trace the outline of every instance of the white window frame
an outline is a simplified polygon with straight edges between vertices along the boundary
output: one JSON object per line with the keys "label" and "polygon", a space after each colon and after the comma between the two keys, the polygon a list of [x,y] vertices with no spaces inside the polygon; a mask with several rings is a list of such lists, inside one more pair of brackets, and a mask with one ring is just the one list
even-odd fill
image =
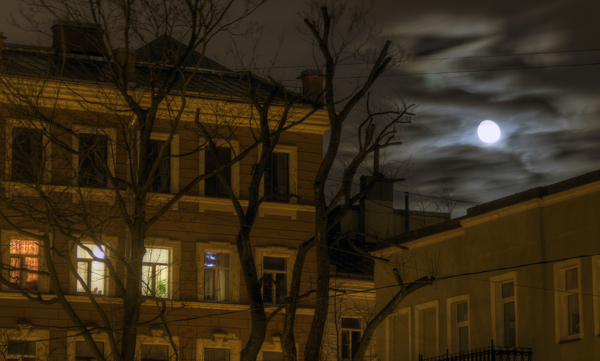
{"label": "white window frame", "polygon": [[[288,176],[289,182],[289,193],[292,195],[298,195],[298,151],[297,146],[293,145],[279,145],[279,144],[274,147],[273,153],[285,153],[289,155],[288,162],[289,172]],[[259,193],[260,198],[264,197],[264,174],[260,182]],[[297,197],[290,197],[288,203],[293,204],[297,203]],[[258,147],[258,155],[260,156],[262,148],[262,143]]]}
{"label": "white window frame", "polygon": [[421,351],[420,339],[421,329],[423,326],[419,320],[420,316],[420,312],[426,309],[431,308],[435,308],[436,318],[436,356],[439,355],[440,343],[440,339],[439,335],[440,331],[439,306],[439,300],[435,300],[428,302],[417,305],[414,306],[415,314],[415,354],[417,358]]}
{"label": "white window frame", "polygon": [[[349,340],[350,344],[350,354],[352,354],[352,340],[351,333],[354,332],[360,332],[361,338],[362,339],[364,331],[364,323],[362,318],[355,314],[347,314],[340,316],[339,323],[340,327],[339,329],[340,331],[338,335],[339,339],[340,351],[339,355],[342,357],[343,349],[343,332],[350,332],[350,336]],[[358,320],[359,324],[359,328],[343,328],[342,322],[344,318]],[[352,356],[349,358],[341,358],[341,360],[349,361],[352,360]]]}
{"label": "white window frame", "polygon": [[[36,241],[29,237],[21,235],[19,232],[8,230],[1,230],[1,244],[0,251],[2,255],[2,260],[3,264],[8,265],[10,264],[10,240],[14,238],[25,240]],[[38,291],[35,293],[49,293],[50,289],[50,279],[40,274],[38,278]],[[39,263],[39,271],[47,271],[46,262],[42,253],[42,246],[40,246]],[[36,230],[26,229],[25,231],[35,234],[43,234]],[[2,291],[8,291],[11,289],[7,286],[2,284]],[[9,271],[3,271],[3,276],[8,278]]]}
{"label": "white window frame", "polygon": [[592,269],[593,291],[593,298],[594,315],[595,335],[598,336],[600,335],[600,255],[592,256]]}
{"label": "white window frame", "polygon": [[[149,345],[164,345],[168,346],[169,355],[173,355],[179,351],[179,336],[172,336],[171,338],[177,349],[173,349],[173,347],[168,336],[156,336],[150,335],[138,334],[137,338],[136,353],[136,360],[142,360],[141,346],[142,344]],[[175,359],[170,357],[169,357],[169,360]]]}
{"label": "white window frame", "polygon": [[224,253],[229,254],[229,301],[218,301],[208,300],[205,302],[226,303],[239,303],[240,273],[240,265],[236,246],[227,242],[211,241],[207,242],[197,242],[197,258],[198,280],[198,301],[204,301],[204,253],[209,252]]}
{"label": "white window frame", "polygon": [[204,361],[204,348],[211,348],[230,349],[230,361],[239,361],[242,347],[242,343],[240,339],[235,336],[235,334],[228,334],[217,332],[213,333],[214,339],[201,338],[197,340],[197,352],[196,361]]}
{"label": "white window frame", "polygon": [[[511,272],[492,277],[490,279],[491,301],[492,331],[492,337],[495,345],[504,346],[505,344],[504,325],[504,303],[510,302],[514,302],[515,312],[515,326],[516,342],[515,347],[519,347],[519,328],[518,305],[517,271]],[[507,300],[502,298],[502,284],[511,283],[512,281],[514,288],[514,296]]]}
{"label": "white window frame", "polygon": [[[556,342],[575,340],[580,339],[584,337],[584,312],[582,302],[582,271],[580,258],[576,258],[554,263],[555,314],[555,318]],[[578,294],[579,320],[579,334],[568,335],[567,296],[573,294]],[[571,291],[566,291],[565,276],[566,270],[577,268],[578,282],[578,289]]]}
{"label": "white window frame", "polygon": [[[255,247],[255,262],[259,279],[262,278],[265,272],[263,268],[263,257],[273,257],[286,258],[286,272],[285,270],[287,281],[287,294],[289,295],[290,290],[291,286],[293,269],[297,254],[297,250],[292,249],[284,247],[278,247],[271,246],[267,247]],[[276,305],[277,303],[271,303],[268,305]]]}
{"label": "white window frame", "polygon": [[[231,167],[231,188],[237,199],[240,195],[240,161],[233,163]],[[221,139],[214,139],[215,147],[230,148],[231,152],[231,158],[232,160],[240,154],[240,146],[238,141]],[[206,138],[200,138],[199,166],[199,174],[201,175],[205,174],[206,168],[206,150],[205,148]],[[205,181],[203,180],[199,182],[199,195],[205,198]]]}
{"label": "white window frame", "polygon": [[36,121],[13,119],[7,119],[6,124],[6,134],[5,163],[4,170],[5,180],[6,180],[12,183],[19,183],[11,180],[12,162],[13,130],[13,128],[25,128],[38,130],[42,132],[42,141],[44,145],[44,151],[46,158],[46,162],[44,166],[44,170],[42,176],[44,184],[50,184],[51,178],[52,149],[50,140],[47,134],[52,131],[51,127],[40,122]]}
{"label": "white window frame", "polygon": [[180,242],[158,237],[147,237],[144,244],[146,248],[151,248],[168,249],[170,252],[170,259],[168,276],[169,284],[168,296],[164,299],[173,300],[178,300],[179,296],[179,275],[181,255],[181,247]]}
{"label": "white window frame", "polygon": [[[84,336],[79,335],[80,331],[67,331],[67,361],[76,361],[76,342],[85,342]],[[110,349],[110,345],[106,334],[102,333],[93,332],[92,335],[94,342],[103,342],[103,353],[105,357],[111,355],[112,350]]]}
{"label": "white window frame", "polygon": [[[471,319],[469,294],[457,296],[446,299],[447,305],[446,315],[447,329],[447,344],[451,353],[455,353],[460,351],[459,334],[459,328],[464,327],[468,327],[468,343],[469,349],[472,349],[471,336],[471,327],[470,323]],[[458,322],[457,305],[467,302],[467,321]],[[452,342],[454,337],[457,342]]]}
{"label": "white window frame", "polygon": [[50,356],[49,341],[50,335],[48,330],[31,329],[31,326],[18,329],[12,329],[4,328],[0,329],[0,346],[0,354],[8,356],[7,351],[8,340],[31,341],[36,341],[36,360],[46,360]]}
{"label": "white window frame", "polygon": [[[105,257],[110,261],[114,260],[114,256],[110,250],[110,249],[117,250],[118,244],[118,237],[105,235],[101,235],[102,239],[102,242],[106,244],[109,248],[105,248]],[[105,265],[105,294],[96,296],[101,297],[111,297],[115,295],[114,285],[113,285],[109,276],[108,270]],[[85,295],[85,293],[77,292],[77,279],[75,275],[70,272],[70,293],[74,295]],[[70,256],[71,261],[77,271],[77,253],[76,246],[74,250]],[[86,239],[81,241],[84,245],[95,245],[91,239]],[[112,262],[113,266],[116,263]]]}
{"label": "white window frame", "polygon": [[396,327],[397,317],[404,315],[407,315],[408,329],[408,352],[409,356],[408,359],[411,360],[412,358],[412,317],[411,306],[397,310],[385,320],[386,324],[384,329],[385,337],[385,356],[384,361],[394,361],[396,353],[395,347],[396,341],[396,332],[395,334]]}

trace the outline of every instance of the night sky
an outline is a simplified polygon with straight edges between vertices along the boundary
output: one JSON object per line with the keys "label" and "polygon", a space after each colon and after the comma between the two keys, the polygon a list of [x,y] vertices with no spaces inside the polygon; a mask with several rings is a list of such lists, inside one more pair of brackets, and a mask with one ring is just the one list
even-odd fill
{"label": "night sky", "polygon": [[[419,1],[375,1],[367,21],[382,30],[374,41],[364,45],[362,49],[391,40],[403,48],[407,60],[387,72],[372,93],[384,102],[396,103],[401,99],[416,106],[413,124],[402,127],[403,145],[387,151],[384,157],[406,181],[395,186],[397,206],[403,208],[403,193],[435,195],[449,189],[452,199],[471,202],[458,202],[452,217],[462,216],[468,207],[539,186],[550,184],[600,168],[600,2],[593,0],[533,1],[509,1],[423,0]],[[256,51],[257,58],[251,64],[246,57],[245,67],[264,74],[278,52],[272,75],[293,87],[300,86],[295,79],[302,70],[315,67],[313,50],[297,29],[305,31],[299,13],[306,9],[304,2],[288,0],[268,3],[252,17],[264,26]],[[16,6],[18,0],[2,0],[0,6],[0,27],[10,42],[50,45],[50,39],[20,32],[9,25],[6,17]],[[357,80],[353,77],[364,72],[359,59],[348,58],[338,72],[340,94]],[[485,145],[477,136],[477,125],[485,119],[495,120],[503,132],[500,142]],[[232,69],[243,68],[227,51],[228,40],[221,36],[208,55]],[[414,197],[414,209],[436,210],[425,198]],[[342,155],[351,153],[350,126],[348,143]],[[357,40],[363,39],[360,34],[350,34]]]}

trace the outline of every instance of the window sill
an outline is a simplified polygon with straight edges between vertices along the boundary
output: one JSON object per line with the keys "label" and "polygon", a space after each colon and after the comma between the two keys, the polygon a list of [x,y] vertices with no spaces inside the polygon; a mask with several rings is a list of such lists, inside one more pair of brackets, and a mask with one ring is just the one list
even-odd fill
{"label": "window sill", "polygon": [[73,203],[78,203],[82,200],[86,202],[104,202],[113,205],[115,199],[114,190],[109,188],[104,188],[78,187],[70,189],[73,194]]}
{"label": "window sill", "polygon": [[[147,197],[147,205],[152,206],[163,206],[171,200],[174,196],[173,194],[167,193],[149,193]],[[178,210],[178,201],[172,205],[171,210]]]}
{"label": "window sill", "polygon": [[[292,219],[297,219],[297,213],[301,211],[304,212],[314,212],[314,206],[308,205],[302,205],[291,203],[265,202],[261,204],[259,211],[259,217],[264,217],[265,215],[286,216],[290,217]],[[199,196],[183,196],[180,201],[199,203],[199,211],[204,212],[208,210],[226,212],[235,214],[235,210],[230,199],[228,198],[223,198]],[[244,207],[248,205],[248,200],[240,200],[240,204]]]}
{"label": "window sill", "polygon": [[558,344],[564,344],[576,342],[581,340],[583,338],[579,337],[575,337],[577,338],[573,338],[559,341]]}

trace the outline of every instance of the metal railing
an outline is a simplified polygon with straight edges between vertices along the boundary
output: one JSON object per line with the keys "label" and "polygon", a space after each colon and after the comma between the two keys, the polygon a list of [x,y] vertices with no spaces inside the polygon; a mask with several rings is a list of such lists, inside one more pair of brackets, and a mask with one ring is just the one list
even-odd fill
{"label": "metal railing", "polygon": [[425,359],[419,353],[419,361],[531,361],[533,356],[533,352],[532,348],[495,346],[492,339],[491,346],[460,352],[450,354],[447,349],[446,355],[442,355]]}

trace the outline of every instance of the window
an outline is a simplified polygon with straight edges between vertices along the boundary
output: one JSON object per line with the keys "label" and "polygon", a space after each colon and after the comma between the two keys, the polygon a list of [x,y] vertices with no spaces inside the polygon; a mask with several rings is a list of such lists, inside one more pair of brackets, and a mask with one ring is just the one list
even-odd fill
{"label": "window", "polygon": [[283,303],[287,294],[287,258],[265,256],[263,259],[263,299],[265,303]]}
{"label": "window", "polygon": [[557,341],[576,339],[583,337],[583,332],[580,320],[582,319],[581,310],[581,286],[580,263],[580,259],[574,259],[555,264],[555,296],[556,308],[555,308],[557,323]]}
{"label": "window", "polygon": [[171,140],[170,147],[164,147],[162,158],[159,160],[160,153],[169,138],[169,133],[152,133],[150,141],[148,144],[148,162],[146,166],[149,173],[154,166],[158,162],[154,173],[151,178],[150,185],[150,191],[156,193],[176,194],[179,190],[179,135],[175,134]]}
{"label": "window", "polygon": [[[260,351],[259,352],[257,360],[260,361],[283,361],[283,351],[281,345],[281,341],[280,334],[276,333],[271,336],[272,342],[264,342]],[[298,349],[298,344],[296,344],[296,349]]]}
{"label": "window", "polygon": [[31,341],[17,340],[9,339],[8,342],[6,354],[6,360],[11,361],[36,361],[36,341]]}
{"label": "window", "polygon": [[[222,139],[215,139],[214,141],[217,148],[217,152],[218,162],[222,165],[228,163],[239,154],[239,142],[232,140],[227,141]],[[229,197],[217,176],[213,176],[200,182],[200,195],[210,197]],[[239,189],[240,177],[239,172],[240,166],[240,162],[236,162],[220,173],[228,182],[235,196],[239,198]],[[200,152],[199,156],[200,160],[199,171],[200,169],[200,175],[210,173],[216,169],[216,163],[210,152],[203,148]],[[200,147],[206,147],[206,139],[200,138]]]}
{"label": "window", "polygon": [[102,262],[106,257],[105,251],[100,247],[94,244],[85,244],[83,245],[78,245],[76,250],[77,266],[76,264],[77,274],[84,280],[84,285],[79,280],[77,283],[76,292],[85,292],[84,286],[85,285],[88,286],[93,295],[106,295],[106,276],[104,263]]}
{"label": "window", "polygon": [[10,268],[9,278],[10,282],[21,288],[31,291],[38,291],[39,281],[39,274],[35,272],[40,270],[39,253],[39,245],[37,241],[12,238],[10,241]]}
{"label": "window", "polygon": [[227,334],[222,331],[218,330],[213,333],[214,339],[198,339],[197,348],[197,355],[196,360],[211,361],[240,361],[241,341],[232,334]]}
{"label": "window", "polygon": [[448,342],[451,352],[463,352],[469,350],[470,342],[469,343],[470,335],[469,328],[470,324],[469,309],[469,295],[463,295],[447,299],[447,303],[448,307],[447,311],[448,319]]}
{"label": "window", "polygon": [[161,298],[167,298],[170,293],[169,276],[171,259],[170,249],[146,247],[146,252],[143,257],[142,262],[142,295],[147,296],[151,296]]}
{"label": "window", "polygon": [[415,306],[416,322],[415,332],[416,336],[416,353],[423,355],[423,358],[429,358],[439,355],[439,336],[438,321],[439,317],[438,304],[437,300]]}
{"label": "window", "polygon": [[278,145],[275,149],[268,161],[261,187],[261,195],[265,196],[268,201],[287,203],[296,203],[298,191],[297,187],[298,181],[298,163],[297,150],[296,146]]}
{"label": "window", "polygon": [[[215,170],[220,166],[229,163],[231,160],[231,149],[226,147],[217,147],[217,161],[215,161],[214,157],[210,155],[210,152],[206,152],[206,163],[205,173],[209,173]],[[228,193],[216,175],[205,180],[205,196],[214,197],[228,197]],[[231,186],[231,168],[227,168],[220,172],[221,177],[225,179],[229,186]]]}
{"label": "window", "polygon": [[[95,361],[96,359],[91,349],[86,341],[75,341],[75,361]],[[100,352],[104,354],[104,342],[95,342],[96,346]]]}
{"label": "window", "polygon": [[517,346],[517,303],[516,272],[511,272],[490,278],[491,290],[492,314],[492,334],[495,344],[507,347],[513,347]]}
{"label": "window", "polygon": [[[18,233],[13,231],[1,230],[1,247],[2,263],[9,266],[2,271],[5,278],[18,287],[34,292],[46,293],[49,292],[49,281],[47,277],[38,272],[46,272],[46,269],[41,252],[41,247],[37,241],[24,237]],[[2,285],[2,290],[8,291],[11,289],[6,285]],[[40,234],[35,230],[26,230],[31,233]]]}
{"label": "window", "polygon": [[1,352],[5,361],[34,361],[46,359],[49,353],[48,346],[49,332],[44,330],[32,329],[30,323],[27,327],[18,329],[0,329],[0,354]]}
{"label": "window", "polygon": [[293,267],[297,251],[283,247],[257,247],[255,254],[255,261],[260,267],[261,275],[263,282],[263,302],[274,304],[284,302],[290,285],[291,277],[290,273]]}
{"label": "window", "polygon": [[51,161],[50,163],[51,146],[48,135],[51,130],[43,124],[39,122],[12,119],[7,121],[6,130],[6,138],[5,179],[21,183],[37,183],[38,179],[42,183],[49,183],[50,179]]}
{"label": "window", "polygon": [[264,193],[269,201],[288,202],[290,193],[289,186],[289,154],[285,153],[278,153],[274,152],[269,159],[265,170],[264,181]]}
{"label": "window", "polygon": [[354,318],[341,318],[341,356],[343,360],[349,360],[353,358],[356,351],[357,351],[361,338],[361,323],[360,319]]}
{"label": "window", "polygon": [[227,242],[210,241],[210,242],[197,242],[198,268],[198,300],[202,301],[227,302],[235,303],[239,302],[239,264],[236,246]]}
{"label": "window", "polygon": [[229,253],[204,252],[204,292],[205,290],[204,300],[223,301],[229,301]]}
{"label": "window", "polygon": [[79,150],[81,154],[79,158],[78,169],[78,185],[82,187],[106,187],[108,182],[106,172],[107,168],[108,150],[108,137],[105,135],[80,133],[78,136]]}

